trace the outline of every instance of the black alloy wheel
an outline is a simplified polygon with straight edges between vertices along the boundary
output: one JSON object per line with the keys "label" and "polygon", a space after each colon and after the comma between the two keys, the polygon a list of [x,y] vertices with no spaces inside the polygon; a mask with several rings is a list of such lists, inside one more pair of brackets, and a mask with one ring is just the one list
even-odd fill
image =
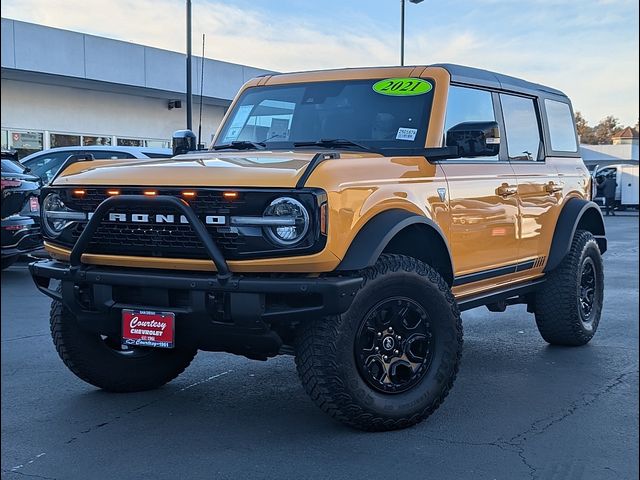
{"label": "black alloy wheel", "polygon": [[579,304],[582,321],[587,324],[592,322],[593,318],[595,295],[598,287],[595,266],[591,257],[585,257],[582,264],[580,281],[579,286]]}
{"label": "black alloy wheel", "polygon": [[390,394],[404,392],[419,382],[428,370],[431,362],[433,334],[428,313],[421,305],[406,297],[393,297],[380,302],[368,312],[357,334],[355,341],[356,364],[363,379],[371,386],[379,391]]}

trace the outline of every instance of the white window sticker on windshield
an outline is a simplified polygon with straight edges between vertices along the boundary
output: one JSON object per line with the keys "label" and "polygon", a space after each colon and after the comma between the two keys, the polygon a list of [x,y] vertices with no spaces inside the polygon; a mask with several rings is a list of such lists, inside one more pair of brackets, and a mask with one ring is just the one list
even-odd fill
{"label": "white window sticker on windshield", "polygon": [[415,140],[416,135],[417,133],[417,129],[400,127],[398,130],[396,137],[397,140],[402,140],[411,141]]}
{"label": "white window sticker on windshield", "polygon": [[243,128],[252,110],[254,105],[244,105],[239,107],[238,108],[232,122],[227,131],[223,139],[223,143],[228,143],[237,139]]}

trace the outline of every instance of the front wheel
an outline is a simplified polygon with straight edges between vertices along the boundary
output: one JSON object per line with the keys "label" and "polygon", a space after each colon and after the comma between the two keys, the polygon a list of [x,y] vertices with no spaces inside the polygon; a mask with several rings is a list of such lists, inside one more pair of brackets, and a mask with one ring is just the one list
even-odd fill
{"label": "front wheel", "polygon": [[299,375],[306,391],[322,410],[347,425],[367,431],[393,430],[416,424],[436,410],[447,395],[457,374],[462,346],[462,326],[458,308],[450,289],[439,274],[431,267],[413,258],[397,255],[383,255],[374,266],[364,271],[365,282],[348,311],[343,314],[307,323],[299,331],[296,348],[296,363]]}
{"label": "front wheel", "polygon": [[60,302],[54,301],[51,308],[50,325],[51,333],[56,350],[67,367],[78,377],[88,383],[105,390],[115,392],[133,392],[153,389],[161,386],[178,376],[191,362],[197,351],[193,349],[158,349],[139,347],[128,348],[120,346],[120,338],[112,338],[84,331],[79,326],[75,318]]}
{"label": "front wheel", "polygon": [[555,345],[578,346],[588,343],[597,331],[603,306],[604,284],[603,261],[596,241],[591,232],[580,230],[575,233],[569,252],[557,268],[549,273],[546,281],[535,295],[534,308],[536,322],[540,333],[545,341]]}

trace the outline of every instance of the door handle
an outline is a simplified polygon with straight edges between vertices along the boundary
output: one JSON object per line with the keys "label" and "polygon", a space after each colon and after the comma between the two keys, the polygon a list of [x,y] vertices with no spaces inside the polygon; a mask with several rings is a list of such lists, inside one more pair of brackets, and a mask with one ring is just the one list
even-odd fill
{"label": "door handle", "polygon": [[501,186],[496,189],[496,194],[503,197],[506,197],[514,195],[517,193],[517,186],[509,185],[505,183],[504,182]]}
{"label": "door handle", "polygon": [[545,185],[545,191],[548,193],[556,193],[563,190],[563,185],[561,184],[557,184],[552,181],[551,181]]}

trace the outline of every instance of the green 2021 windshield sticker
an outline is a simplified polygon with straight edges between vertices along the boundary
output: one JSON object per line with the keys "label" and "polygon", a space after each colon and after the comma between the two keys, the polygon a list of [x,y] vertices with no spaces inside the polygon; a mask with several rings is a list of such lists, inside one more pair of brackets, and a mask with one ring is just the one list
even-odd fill
{"label": "green 2021 windshield sticker", "polygon": [[380,94],[392,96],[408,96],[421,95],[430,92],[433,87],[431,83],[425,80],[416,78],[391,78],[377,81],[372,87],[375,92]]}

